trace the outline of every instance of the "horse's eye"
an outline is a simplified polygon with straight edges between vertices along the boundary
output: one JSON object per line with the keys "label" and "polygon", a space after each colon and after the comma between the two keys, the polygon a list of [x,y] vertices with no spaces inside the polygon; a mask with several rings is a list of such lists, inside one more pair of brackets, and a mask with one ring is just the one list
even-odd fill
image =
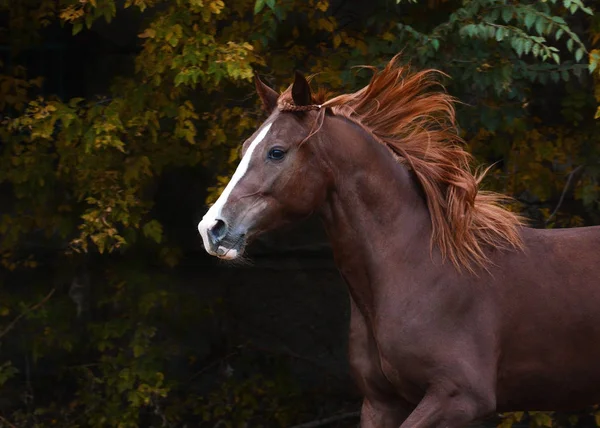
{"label": "horse's eye", "polygon": [[281,160],[283,159],[285,155],[285,151],[283,149],[275,147],[270,149],[268,154],[268,158],[272,160]]}

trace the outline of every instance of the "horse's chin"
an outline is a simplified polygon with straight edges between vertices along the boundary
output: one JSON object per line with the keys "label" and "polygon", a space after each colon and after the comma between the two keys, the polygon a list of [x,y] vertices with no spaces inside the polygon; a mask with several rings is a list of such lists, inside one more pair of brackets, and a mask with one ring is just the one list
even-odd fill
{"label": "horse's chin", "polygon": [[243,253],[244,252],[237,249],[228,249],[222,246],[218,248],[216,256],[220,259],[225,260],[229,260],[229,261],[238,259]]}
{"label": "horse's chin", "polygon": [[230,247],[221,245],[217,248],[213,255],[214,255],[220,259],[230,261],[238,259],[242,257],[244,253],[246,243],[245,239],[239,239],[234,245]]}

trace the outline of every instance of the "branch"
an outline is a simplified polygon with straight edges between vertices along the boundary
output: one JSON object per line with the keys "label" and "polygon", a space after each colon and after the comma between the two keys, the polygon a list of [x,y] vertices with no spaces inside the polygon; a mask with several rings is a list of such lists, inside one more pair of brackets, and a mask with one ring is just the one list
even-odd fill
{"label": "branch", "polygon": [[569,173],[567,181],[564,187],[557,205],[551,214],[545,222],[546,226],[557,213],[564,201],[566,194],[570,188],[572,183],[575,176],[584,169],[584,165],[580,165]]}
{"label": "branch", "polygon": [[211,362],[192,375],[188,380],[188,382],[192,381],[192,380],[226,360],[239,353],[240,352],[239,350],[235,350],[221,358]]}
{"label": "branch", "polygon": [[330,423],[339,421],[347,419],[356,418],[360,416],[360,412],[350,412],[337,415],[322,419],[309,422],[291,427],[292,428],[314,428],[319,427],[330,424]]}
{"label": "branch", "polygon": [[4,417],[0,415],[0,422],[6,423],[9,428],[17,428],[17,426],[13,424],[5,418]]}
{"label": "branch", "polygon": [[18,321],[26,315],[38,309],[46,303],[51,297],[55,293],[55,289],[53,288],[44,299],[43,299],[38,303],[32,306],[23,312],[14,319],[0,334],[0,340],[4,336],[11,330],[12,330]]}

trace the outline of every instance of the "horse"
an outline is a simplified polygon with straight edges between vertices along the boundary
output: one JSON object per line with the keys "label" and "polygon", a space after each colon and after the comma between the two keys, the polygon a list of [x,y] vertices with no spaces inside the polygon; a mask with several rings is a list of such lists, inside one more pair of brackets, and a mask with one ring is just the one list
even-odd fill
{"label": "horse", "polygon": [[473,168],[473,157],[466,150],[458,134],[455,113],[456,100],[445,91],[437,70],[413,70],[396,56],[381,69],[375,68],[368,84],[358,91],[332,97],[322,90],[313,92],[306,77],[297,71],[292,84],[280,94],[255,76],[256,91],[269,117],[243,145],[241,161],[218,200],[208,210],[197,226],[207,253],[225,260],[243,259],[245,247],[258,235],[317,214],[327,232],[336,265],[350,292],[350,318],[348,353],[351,371],[363,399],[360,419],[362,428],[462,427],[498,412],[526,410],[579,410],[600,401],[600,226],[565,229],[536,229],[507,207],[508,197],[481,189],[486,170]]}

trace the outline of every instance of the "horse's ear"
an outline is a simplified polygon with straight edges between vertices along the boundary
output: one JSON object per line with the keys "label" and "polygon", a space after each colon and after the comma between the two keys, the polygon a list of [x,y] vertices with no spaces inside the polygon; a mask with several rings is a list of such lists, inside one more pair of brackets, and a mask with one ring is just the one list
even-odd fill
{"label": "horse's ear", "polygon": [[279,95],[277,92],[261,81],[257,73],[254,76],[256,90],[262,102],[264,108],[269,114],[276,108]]}
{"label": "horse's ear", "polygon": [[312,105],[312,96],[310,87],[308,82],[302,73],[296,70],[295,75],[295,79],[292,88],[292,98],[295,105],[300,106]]}

